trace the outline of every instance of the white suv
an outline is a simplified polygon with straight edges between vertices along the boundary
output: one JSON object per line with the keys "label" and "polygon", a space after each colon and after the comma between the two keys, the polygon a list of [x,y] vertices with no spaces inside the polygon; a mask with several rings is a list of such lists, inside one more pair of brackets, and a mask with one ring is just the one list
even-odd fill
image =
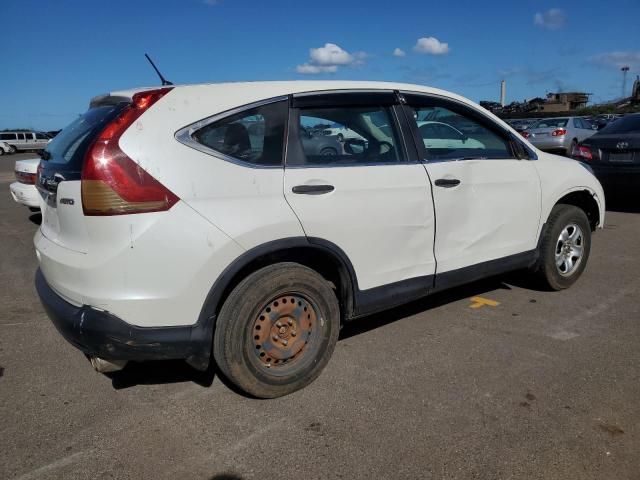
{"label": "white suv", "polygon": [[[530,268],[553,290],[572,285],[585,269],[591,245],[591,232],[604,224],[604,194],[598,181],[582,163],[538,151],[509,126],[485,110],[458,95],[416,85],[369,82],[270,82],[180,86],[113,93],[93,99],[88,111],[51,140],[39,168],[38,187],[43,197],[43,222],[34,239],[40,266],[36,276],[36,287],[47,312],[63,336],[90,357],[98,370],[117,369],[129,360],[185,358],[195,368],[206,369],[212,353],[222,373],[239,388],[257,397],[277,397],[299,389],[313,381],[326,365],[337,342],[341,322],[377,312],[450,287],[511,270]],[[300,130],[336,123],[346,125],[364,139],[346,139],[341,152],[327,156],[305,147]],[[435,117],[444,128],[427,130],[418,124]],[[454,127],[461,124],[474,126],[465,133]],[[454,133],[460,138],[430,138]]]}

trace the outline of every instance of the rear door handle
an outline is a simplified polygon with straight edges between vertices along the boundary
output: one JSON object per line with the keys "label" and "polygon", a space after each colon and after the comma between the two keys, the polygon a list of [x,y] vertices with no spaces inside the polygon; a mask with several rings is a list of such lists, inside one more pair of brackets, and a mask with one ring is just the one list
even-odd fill
{"label": "rear door handle", "polygon": [[439,187],[447,188],[451,188],[457,186],[461,183],[459,179],[449,179],[443,178],[445,179],[439,179],[435,180],[434,184]]}
{"label": "rear door handle", "polygon": [[325,194],[331,192],[336,188],[332,185],[300,185],[292,187],[292,192],[296,194],[317,195]]}

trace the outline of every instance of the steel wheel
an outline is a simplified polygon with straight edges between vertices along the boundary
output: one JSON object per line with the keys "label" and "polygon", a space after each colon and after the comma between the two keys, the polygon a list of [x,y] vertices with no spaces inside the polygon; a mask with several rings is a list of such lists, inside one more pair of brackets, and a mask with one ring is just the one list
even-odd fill
{"label": "steel wheel", "polygon": [[279,296],[263,306],[259,314],[253,323],[253,345],[256,357],[262,367],[271,370],[270,374],[276,374],[299,362],[304,362],[305,354],[314,347],[313,334],[317,319],[316,309],[310,301],[298,294],[287,294]]}
{"label": "steel wheel", "polygon": [[565,276],[571,275],[579,266],[582,260],[584,251],[584,237],[582,229],[578,225],[571,223],[564,228],[557,240],[555,251],[555,259],[556,267],[560,275]]}

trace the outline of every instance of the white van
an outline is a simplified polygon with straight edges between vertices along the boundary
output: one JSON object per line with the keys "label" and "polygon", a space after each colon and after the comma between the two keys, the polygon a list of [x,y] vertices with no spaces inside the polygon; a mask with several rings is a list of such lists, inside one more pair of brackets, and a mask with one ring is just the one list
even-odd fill
{"label": "white van", "polygon": [[10,153],[14,153],[17,151],[29,151],[44,150],[47,144],[50,140],[49,136],[41,132],[25,131],[14,132],[7,131],[3,132],[0,132],[0,141],[6,142],[12,148]]}

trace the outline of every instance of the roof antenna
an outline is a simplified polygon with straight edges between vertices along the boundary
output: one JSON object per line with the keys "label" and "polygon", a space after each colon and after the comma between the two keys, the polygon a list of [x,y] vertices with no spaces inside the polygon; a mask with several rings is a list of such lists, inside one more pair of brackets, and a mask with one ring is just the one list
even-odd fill
{"label": "roof antenna", "polygon": [[173,85],[173,83],[165,79],[156,66],[147,53],[145,53],[145,56],[159,77],[163,86],[169,85]]}

